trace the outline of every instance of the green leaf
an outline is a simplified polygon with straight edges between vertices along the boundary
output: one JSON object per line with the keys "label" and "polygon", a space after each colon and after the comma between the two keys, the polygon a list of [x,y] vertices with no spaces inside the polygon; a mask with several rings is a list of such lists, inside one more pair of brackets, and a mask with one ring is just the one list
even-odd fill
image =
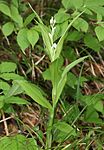
{"label": "green leaf", "polygon": [[86,46],[92,49],[97,52],[101,51],[100,50],[100,44],[97,39],[90,34],[87,34],[84,39],[84,42]]}
{"label": "green leaf", "polygon": [[57,14],[55,14],[54,18],[55,16],[56,23],[62,23],[66,21],[70,18],[70,15],[64,12],[66,11],[62,9],[61,8]]}
{"label": "green leaf", "polygon": [[5,36],[8,36],[13,32],[14,28],[14,24],[11,22],[9,22],[7,23],[2,26],[2,31]]}
{"label": "green leaf", "polygon": [[96,103],[95,102],[94,108],[98,111],[102,113],[103,113],[103,108],[104,110],[103,103],[101,100],[99,101]]}
{"label": "green leaf", "polygon": [[63,53],[64,57],[68,59],[70,62],[71,60],[71,62],[76,60],[77,58],[77,56],[74,50],[73,48],[72,50],[72,48],[68,46],[69,47],[66,47],[65,51]]}
{"label": "green leaf", "polygon": [[104,16],[104,7],[98,6],[92,6],[88,8],[94,12],[94,13],[98,14],[98,13],[103,16]]}
{"label": "green leaf", "polygon": [[72,7],[76,8],[77,9],[83,6],[83,0],[69,0],[65,1],[67,0],[62,0],[62,3],[65,8],[68,9]]}
{"label": "green leaf", "polygon": [[29,17],[26,18],[24,22],[24,26],[26,26],[34,19],[35,15],[34,13],[31,14],[27,16]]}
{"label": "green leaf", "polygon": [[11,18],[18,24],[20,28],[23,27],[23,20],[21,16],[18,11],[17,7],[16,7],[13,5],[11,5]]}
{"label": "green leaf", "polygon": [[39,26],[41,30],[43,40],[46,47],[46,52],[49,56],[49,57],[52,61],[53,54],[51,46],[51,40],[49,36],[49,33],[46,28],[45,25],[41,24],[39,24]]}
{"label": "green leaf", "polygon": [[15,71],[17,67],[15,63],[11,62],[2,62],[0,65],[0,73],[6,73],[7,71],[7,73],[11,72],[15,72]]}
{"label": "green leaf", "polygon": [[28,40],[32,46],[33,49],[34,47],[34,46],[37,42],[39,38],[39,36],[38,32],[32,29],[31,29],[27,31],[27,36]]}
{"label": "green leaf", "polygon": [[57,44],[55,51],[56,51],[55,55],[54,60],[58,58],[61,52],[63,45],[63,43],[65,39],[67,31],[69,30],[72,25],[84,12],[85,11],[82,12],[75,17],[70,23],[67,27],[60,39]]}
{"label": "green leaf", "polygon": [[18,97],[10,96],[12,97],[7,98],[9,97],[5,97],[5,99],[4,97],[5,103],[10,104],[16,104],[21,105],[26,104],[30,104],[28,101],[22,98]]}
{"label": "green leaf", "polygon": [[87,0],[84,2],[86,7],[97,6],[103,6],[104,4],[104,0]]}
{"label": "green leaf", "polygon": [[0,89],[2,89],[4,94],[8,93],[7,92],[10,88],[9,84],[7,82],[1,81],[0,82]]}
{"label": "green leaf", "polygon": [[73,88],[75,88],[75,86],[78,80],[77,78],[73,73],[69,72],[67,78],[67,85],[68,85]]}
{"label": "green leaf", "polygon": [[4,104],[4,96],[0,96],[0,109],[3,108]]}
{"label": "green leaf", "polygon": [[73,23],[73,27],[74,27],[79,31],[87,32],[88,28],[88,24],[84,19],[80,18],[79,18]]}
{"label": "green leaf", "polygon": [[97,26],[95,29],[96,36],[98,37],[99,41],[103,41],[104,39],[104,27],[101,26]]}
{"label": "green leaf", "polygon": [[2,73],[4,74],[0,74],[0,78],[4,79],[5,80],[17,80],[15,79],[19,80],[23,80],[25,78],[17,74],[13,73]]}
{"label": "green leaf", "polygon": [[18,8],[19,4],[19,1],[17,0],[11,0],[11,2],[14,6]]}
{"label": "green leaf", "polygon": [[38,147],[36,142],[35,139],[30,138],[26,138],[25,136],[18,134],[14,136],[6,137],[6,136],[2,138],[0,138],[0,146],[1,150],[5,150],[3,149],[10,150],[25,150],[23,149],[28,150],[38,150]]}
{"label": "green leaf", "polygon": [[8,97],[15,95],[16,95],[20,94],[24,92],[22,88],[15,82],[11,82],[13,83],[12,87],[10,87],[6,95]]}
{"label": "green leaf", "polygon": [[42,105],[42,106],[47,108],[51,111],[52,110],[52,106],[51,105],[47,100],[45,97],[44,98],[41,92],[38,87],[34,84],[28,82],[24,80],[16,80],[17,83],[21,86],[28,96],[29,96],[35,101],[39,104]]}
{"label": "green leaf", "polygon": [[19,31],[17,35],[17,40],[18,44],[20,47],[23,53],[25,53],[25,49],[28,47],[29,47],[30,44],[27,38],[27,33],[28,29],[24,28],[20,30]]}
{"label": "green leaf", "polygon": [[103,120],[99,119],[99,115],[98,114],[92,106],[89,106],[86,111],[85,114],[85,121],[92,123],[101,123],[102,121]]}
{"label": "green leaf", "polygon": [[65,68],[62,74],[62,78],[64,78],[64,77],[70,70],[71,69],[76,65],[81,62],[85,60],[84,59],[88,58],[88,56],[84,56],[84,57],[78,59],[73,62],[67,66]]}
{"label": "green leaf", "polygon": [[72,41],[78,41],[83,37],[83,33],[76,31],[72,31],[71,33],[70,31],[67,37],[67,40]]}
{"label": "green leaf", "polygon": [[68,134],[70,134],[70,136],[73,135],[75,136],[76,134],[75,129],[72,128],[74,127],[71,127],[68,123],[64,122],[60,122],[62,121],[55,123],[53,126],[57,129]]}
{"label": "green leaf", "polygon": [[11,17],[11,15],[10,8],[5,4],[1,2],[0,3],[0,11],[6,15],[10,17]]}
{"label": "green leaf", "polygon": [[[71,69],[76,65],[81,62],[85,59],[89,57],[87,56],[80,58],[73,62],[67,66],[66,66],[64,70],[61,74],[61,76],[57,79],[54,80],[54,83],[52,93],[53,105],[55,106],[57,103],[61,94],[67,80],[67,74],[70,70]],[[56,77],[55,75],[57,74],[53,75]]]}

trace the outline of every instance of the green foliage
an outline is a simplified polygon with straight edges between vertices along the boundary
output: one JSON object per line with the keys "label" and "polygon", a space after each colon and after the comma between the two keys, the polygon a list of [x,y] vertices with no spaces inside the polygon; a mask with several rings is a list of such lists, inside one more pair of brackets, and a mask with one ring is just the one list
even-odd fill
{"label": "green foliage", "polygon": [[[47,25],[47,20],[44,20],[45,17],[48,19],[47,15],[41,19],[38,14],[34,10],[30,4],[28,6],[17,0],[12,0],[8,3],[3,0],[0,2],[0,12],[3,17],[3,23],[1,22],[1,30],[2,30],[3,35],[6,40],[11,54],[14,54],[12,58],[15,59],[17,56],[19,46],[22,52],[21,60],[18,61],[18,59],[15,61],[18,62],[19,66],[23,65],[23,72],[26,70],[25,77],[19,75],[17,72],[17,65],[12,62],[1,62],[0,64],[0,109],[7,113],[13,112],[13,104],[17,104],[17,105],[29,105],[31,103],[27,101],[28,96],[44,109],[46,112],[48,110],[48,121],[45,120],[45,123],[47,122],[47,126],[44,125],[46,137],[44,138],[44,133],[39,130],[37,132],[34,127],[34,130],[40,142],[44,145],[41,147],[46,149],[53,149],[52,144],[54,145],[54,141],[56,145],[60,146],[56,149],[68,149],[70,145],[72,146],[71,149],[81,149],[79,147],[74,147],[83,143],[88,143],[90,145],[91,141],[88,142],[90,138],[90,131],[87,129],[86,136],[89,136],[89,139],[85,137],[84,139],[82,134],[82,127],[77,128],[77,124],[80,126],[79,124],[82,120],[82,126],[84,121],[86,123],[94,123],[94,128],[96,124],[103,125],[103,122],[102,116],[104,115],[104,105],[103,105],[104,94],[82,95],[81,88],[83,88],[84,82],[89,81],[88,77],[81,73],[83,72],[83,66],[80,65],[78,66],[79,63],[83,62],[87,57],[90,61],[92,60],[88,56],[83,56],[91,52],[95,54],[97,51],[99,54],[104,44],[104,25],[103,25],[103,19],[104,19],[104,0],[62,0],[62,7],[51,17],[50,24]],[[27,138],[22,135],[13,136],[13,137],[5,137],[0,139],[0,148],[9,150],[21,149],[38,150],[39,148],[35,139]],[[39,76],[39,79],[43,77],[44,80],[50,80],[48,82],[50,86],[49,92],[45,93],[43,89],[40,88],[40,82],[35,84],[34,81],[31,83],[30,78],[30,72],[32,72],[32,75],[35,74],[35,66],[37,70],[46,70],[42,74],[43,76]],[[78,73],[75,75],[70,70],[77,65]],[[69,138],[73,144],[68,145],[68,147],[63,144]],[[42,55],[41,51],[44,50],[46,56],[45,61],[41,60]],[[32,13],[23,14],[23,12],[27,8],[32,10]],[[58,120],[57,111],[61,114],[61,121]],[[33,57],[36,56],[37,59],[39,57],[38,63],[34,63],[35,60]],[[78,130],[81,133],[82,140],[79,140]],[[24,100],[21,95],[27,95]],[[46,69],[45,63],[48,62],[48,67]],[[11,42],[13,38],[14,43]],[[3,41],[1,45],[4,45]],[[75,123],[78,120],[75,127]],[[95,136],[96,132],[93,132]],[[73,142],[73,139],[77,139]],[[85,149],[89,149],[86,146]],[[35,82],[39,81],[36,79]],[[38,71],[36,71],[36,76]],[[79,77],[77,76],[79,72]],[[45,81],[47,87],[47,82]],[[89,134],[87,135],[88,130]],[[39,43],[43,41],[43,43]],[[36,49],[34,47],[37,46]],[[45,141],[45,145],[43,141]],[[43,61],[42,63],[39,62]],[[5,50],[5,48],[2,49]],[[28,66],[28,69],[26,68]]]}
{"label": "green foliage", "polygon": [[24,80],[17,80],[16,82],[21,86],[26,93],[28,95],[39,104],[47,108],[51,111],[52,108],[50,103],[45,99],[45,96],[44,98],[41,92],[37,86],[28,82]]}
{"label": "green foliage", "polygon": [[0,90],[2,90],[2,93],[0,93],[0,108],[3,109],[4,109],[5,105],[10,104],[8,105],[13,104],[20,104],[18,105],[25,104],[29,104],[29,102],[24,99],[17,96],[19,94],[23,92],[23,90],[19,88],[16,84],[14,88],[14,82],[12,86],[8,84],[10,83],[6,82],[9,80],[24,79],[24,78],[19,75],[15,74],[15,71],[17,68],[16,64],[11,62],[2,62],[0,65],[0,79],[1,77],[0,84]]}
{"label": "green foliage", "polygon": [[38,147],[36,142],[35,139],[31,138],[28,138],[28,140],[25,136],[21,135],[18,134],[18,135],[10,137],[4,137],[0,139],[0,146],[1,150],[7,149],[8,150],[22,150],[26,149],[27,150],[38,150]]}
{"label": "green foliage", "polygon": [[6,36],[8,36],[13,32],[14,28],[14,24],[11,22],[7,22],[9,23],[4,24],[2,28],[3,34]]}

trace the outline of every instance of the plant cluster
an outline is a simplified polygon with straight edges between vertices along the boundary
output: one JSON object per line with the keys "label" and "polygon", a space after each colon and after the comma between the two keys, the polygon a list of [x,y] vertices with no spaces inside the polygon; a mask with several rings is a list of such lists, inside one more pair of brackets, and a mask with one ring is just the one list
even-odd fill
{"label": "plant cluster", "polygon": [[[103,68],[104,66],[103,58],[104,32],[104,24],[103,20],[104,16],[104,0],[62,0],[59,8],[50,18],[46,10],[46,12],[42,10],[39,16],[31,3],[22,2],[21,0],[12,0],[9,2],[4,0],[0,2],[0,15],[2,16],[1,25],[1,30],[2,34],[1,41],[1,51],[4,55],[8,54],[10,58],[7,58],[4,62],[1,58],[0,71],[0,106],[2,121],[4,124],[6,136],[0,137],[0,146],[1,150],[6,149],[8,150],[13,149],[23,150],[24,148],[30,150],[39,150],[43,149],[48,150],[56,150],[83,149],[87,150],[91,148],[102,150],[104,145],[104,131],[103,133],[104,125],[104,102],[103,104],[104,97],[103,90],[104,86],[103,82],[104,72]],[[19,112],[16,108],[22,109],[26,107],[30,108],[34,103],[41,110],[40,117],[43,119],[42,123],[35,125],[31,123],[31,127],[25,125],[19,117]],[[7,119],[5,115],[12,115],[12,116],[21,132],[9,137],[9,132],[7,123]],[[25,127],[27,137],[22,134],[23,129],[19,126]],[[42,4],[43,8],[45,0],[38,5]],[[58,4],[57,0],[53,2]],[[97,90],[93,91],[95,87]],[[90,84],[94,84],[91,87]]]}

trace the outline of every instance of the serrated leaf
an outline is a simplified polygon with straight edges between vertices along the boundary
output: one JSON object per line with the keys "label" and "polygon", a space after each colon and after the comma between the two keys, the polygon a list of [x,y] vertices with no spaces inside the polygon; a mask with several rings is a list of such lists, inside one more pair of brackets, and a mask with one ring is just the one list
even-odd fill
{"label": "serrated leaf", "polygon": [[13,32],[14,28],[14,24],[11,22],[9,22],[7,23],[2,26],[2,31],[5,36],[8,36]]}
{"label": "serrated leaf", "polygon": [[103,41],[104,39],[104,27],[101,26],[97,26],[95,29],[96,36],[98,37],[99,41]]}
{"label": "serrated leaf", "polygon": [[27,31],[27,36],[28,40],[32,46],[33,49],[34,46],[37,42],[39,38],[39,36],[38,32],[32,29],[31,29]]}
{"label": "serrated leaf", "polygon": [[51,112],[52,108],[51,104],[47,101],[47,99],[45,97],[44,98],[41,92],[38,87],[34,84],[28,82],[24,80],[25,81],[21,80],[16,80],[17,83],[21,86],[28,96],[29,96],[35,101],[39,104],[43,106],[44,107],[48,108]]}
{"label": "serrated leaf", "polygon": [[0,65],[0,73],[4,73],[15,72],[15,71],[17,67],[15,63],[11,62],[2,62]]}
{"label": "serrated leaf", "polygon": [[10,17],[11,17],[11,12],[9,7],[5,4],[1,2],[0,5],[0,11],[6,15]]}
{"label": "serrated leaf", "polygon": [[27,33],[28,29],[24,28],[20,30],[19,31],[17,35],[17,42],[21,49],[24,54],[25,52],[25,50],[30,44],[27,38]]}
{"label": "serrated leaf", "polygon": [[100,44],[97,39],[90,34],[87,34],[84,39],[84,42],[86,46],[92,49],[97,52],[101,51],[100,50]]}
{"label": "serrated leaf", "polygon": [[6,97],[4,98],[5,102],[5,103],[10,104],[16,104],[20,105],[27,104],[31,104],[26,100],[25,99],[18,97],[13,96],[9,97],[10,98]]}

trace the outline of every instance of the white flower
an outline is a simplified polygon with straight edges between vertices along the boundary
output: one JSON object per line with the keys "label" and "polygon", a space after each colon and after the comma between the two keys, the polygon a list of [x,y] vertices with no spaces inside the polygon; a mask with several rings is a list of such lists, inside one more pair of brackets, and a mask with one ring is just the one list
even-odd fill
{"label": "white flower", "polygon": [[52,15],[52,18],[50,20],[50,25],[53,26],[55,25],[56,21],[53,17]]}
{"label": "white flower", "polygon": [[53,42],[52,49],[56,49],[57,45],[58,44],[54,43]]}

